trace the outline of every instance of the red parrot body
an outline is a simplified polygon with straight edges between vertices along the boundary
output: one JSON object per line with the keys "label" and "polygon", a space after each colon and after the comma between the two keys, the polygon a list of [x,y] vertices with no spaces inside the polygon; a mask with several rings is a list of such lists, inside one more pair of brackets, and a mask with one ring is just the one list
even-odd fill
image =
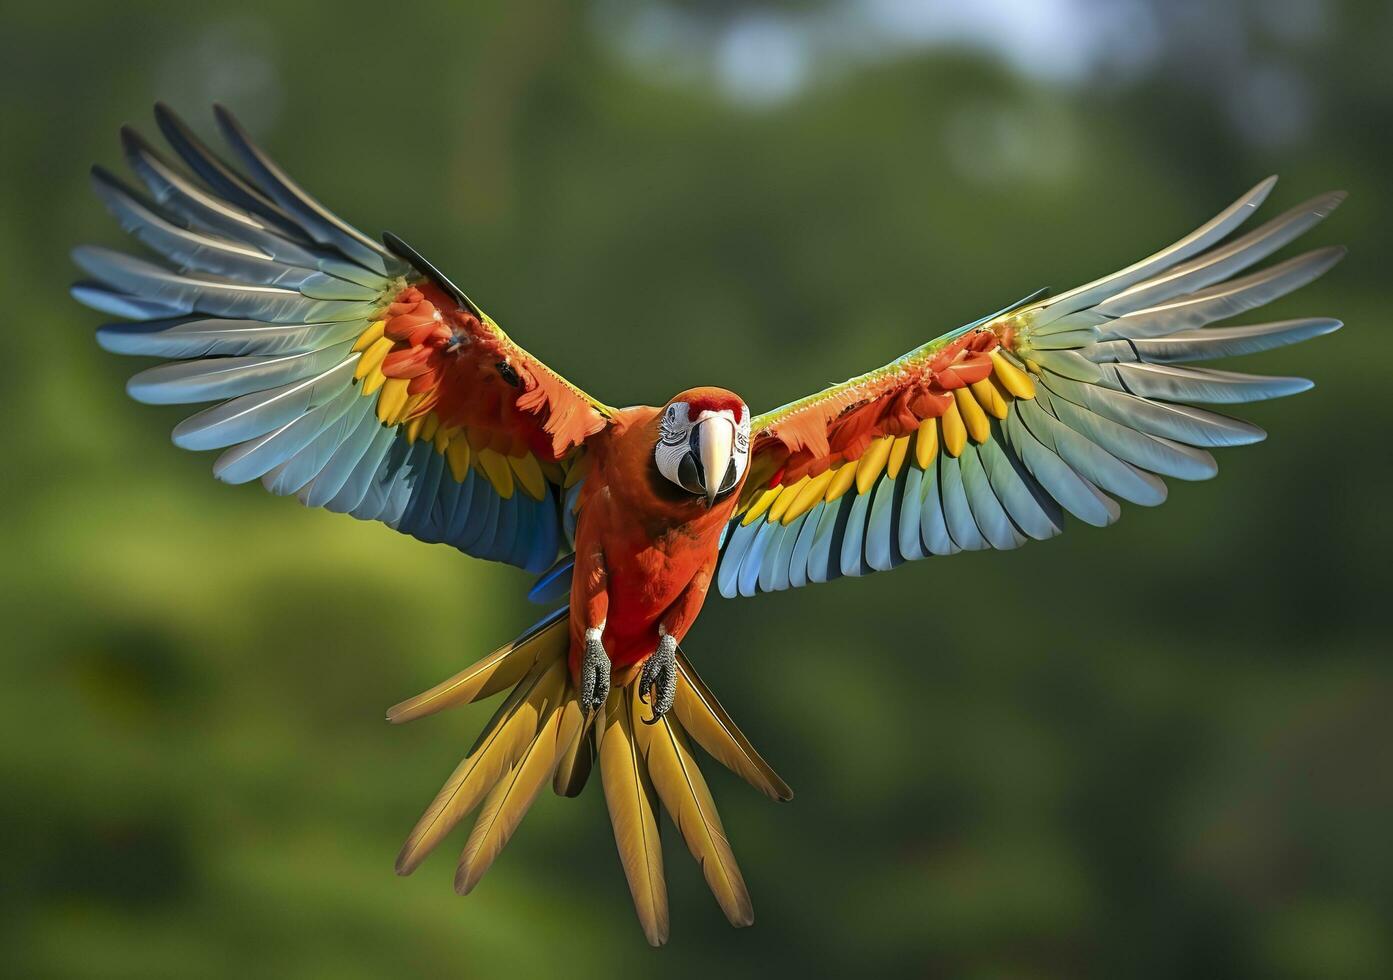
{"label": "red parrot body", "polygon": [[[570,665],[573,676],[578,676],[585,629],[603,626],[603,644],[616,672],[615,684],[628,683],[634,668],[655,650],[660,625],[681,642],[703,604],[719,555],[719,539],[739,500],[740,484],[711,506],[660,477],[653,465],[653,448],[658,439],[660,409],[645,406],[619,411],[612,425],[591,439],[589,467],[583,488],[576,535],[576,568],[570,600]],[[719,388],[701,388],[682,393],[675,399],[707,407],[740,409],[740,398]]]}

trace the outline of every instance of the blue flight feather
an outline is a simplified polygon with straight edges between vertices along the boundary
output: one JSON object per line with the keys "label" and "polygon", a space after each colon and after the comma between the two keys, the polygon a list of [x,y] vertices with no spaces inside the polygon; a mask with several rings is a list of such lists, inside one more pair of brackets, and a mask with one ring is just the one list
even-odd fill
{"label": "blue flight feather", "polygon": [[939,460],[939,483],[944,516],[950,537],[960,549],[971,551],[988,549],[990,545],[977,526],[964,489],[959,459],[944,453]]}

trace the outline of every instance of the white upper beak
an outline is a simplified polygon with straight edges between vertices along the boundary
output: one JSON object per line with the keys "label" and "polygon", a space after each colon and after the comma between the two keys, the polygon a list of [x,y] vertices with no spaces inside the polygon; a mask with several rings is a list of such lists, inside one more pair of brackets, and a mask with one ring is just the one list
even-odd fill
{"label": "white upper beak", "polygon": [[718,495],[731,461],[734,437],[734,425],[728,417],[714,413],[703,413],[703,417],[698,420],[700,454],[704,477],[708,506],[713,504]]}

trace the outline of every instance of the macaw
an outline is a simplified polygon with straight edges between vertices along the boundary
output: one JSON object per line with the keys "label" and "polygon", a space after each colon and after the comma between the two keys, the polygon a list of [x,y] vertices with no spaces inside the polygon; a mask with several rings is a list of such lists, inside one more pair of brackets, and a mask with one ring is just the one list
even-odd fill
{"label": "macaw", "polygon": [[175,427],[172,441],[186,450],[220,450],[213,475],[230,484],[259,480],[267,490],[540,574],[532,598],[561,605],[512,642],[387,714],[395,724],[509,691],[499,710],[408,836],[395,868],[408,875],[468,813],[481,808],[458,863],[456,891],[471,892],[548,782],[563,796],[579,794],[596,762],[624,871],[647,941],[661,946],[669,930],[659,833],[660,807],[669,813],[731,924],[752,923],[752,902],[694,753],[697,745],[775,801],[793,796],[693,670],[680,645],[712,588],[726,598],[796,588],[966,550],[1012,549],[1062,533],[1068,516],[1099,527],[1119,519],[1119,499],[1150,507],[1166,499],[1165,477],[1202,481],[1217,472],[1211,449],[1259,442],[1263,429],[1195,404],[1252,402],[1304,391],[1310,382],[1189,366],[1194,362],[1264,351],[1329,333],[1341,324],[1325,317],[1210,328],[1315,280],[1344,253],[1325,246],[1255,271],[1246,271],[1329,215],[1345,195],[1322,194],[1237,237],[1230,237],[1273,190],[1269,177],[1188,236],[1123,270],[1054,296],[1044,290],[921,345],[893,362],[756,417],[738,394],[712,386],[683,391],[661,406],[610,407],[583,392],[514,342],[474,301],[395,235],[374,241],[329,212],[280,169],[221,106],[215,118],[242,170],[215,154],[162,104],[155,119],[181,164],[170,163],[130,128],[121,130],[125,157],[143,192],[96,166],[93,187],[123,228],[154,254],[154,260],[84,245],[72,257],[90,279],[72,287],[76,300],[121,320],[99,328],[96,339],[108,352],[170,359],[129,379],[129,395],[150,404],[214,402]]}

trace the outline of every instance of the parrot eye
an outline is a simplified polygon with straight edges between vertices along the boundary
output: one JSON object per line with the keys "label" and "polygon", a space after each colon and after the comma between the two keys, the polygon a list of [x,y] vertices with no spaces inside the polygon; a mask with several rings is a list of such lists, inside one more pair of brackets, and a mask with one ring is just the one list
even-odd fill
{"label": "parrot eye", "polygon": [[660,427],[660,439],[662,443],[672,446],[684,443],[688,437],[690,426],[686,424],[686,420],[678,410],[678,406],[674,404],[668,408],[663,417]]}

